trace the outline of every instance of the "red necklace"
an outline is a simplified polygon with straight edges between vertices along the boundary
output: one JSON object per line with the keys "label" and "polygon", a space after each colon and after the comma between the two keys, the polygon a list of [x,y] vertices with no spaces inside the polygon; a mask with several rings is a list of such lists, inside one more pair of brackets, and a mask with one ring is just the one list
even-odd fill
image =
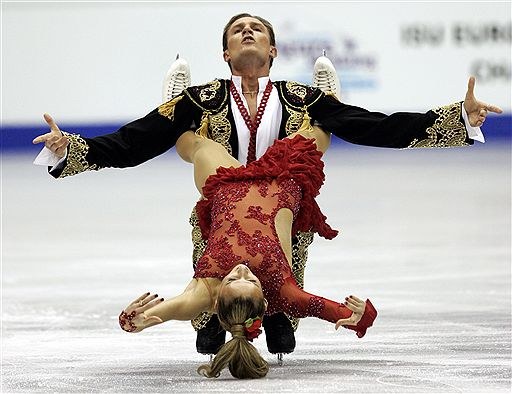
{"label": "red necklace", "polygon": [[272,84],[270,78],[265,89],[259,106],[258,107],[254,122],[252,121],[248,111],[243,102],[233,82],[230,83],[230,91],[250,132],[250,136],[247,159],[247,164],[255,160],[256,160],[256,138],[257,130],[259,126],[268,101],[272,88]]}

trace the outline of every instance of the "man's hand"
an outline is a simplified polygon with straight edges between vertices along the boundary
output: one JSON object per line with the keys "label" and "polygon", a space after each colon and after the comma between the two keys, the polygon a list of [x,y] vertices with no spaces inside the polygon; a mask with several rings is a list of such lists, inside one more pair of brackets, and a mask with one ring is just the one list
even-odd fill
{"label": "man's hand", "polygon": [[158,295],[150,295],[150,293],[145,293],[129,304],[121,313],[119,317],[119,323],[122,329],[128,332],[139,332],[148,327],[157,324],[164,322],[157,316],[146,316],[145,311],[162,302],[164,298],[157,299]]}
{"label": "man's hand", "polygon": [[471,76],[468,83],[468,88],[463,105],[468,115],[470,125],[474,127],[480,127],[485,121],[488,112],[501,113],[503,112],[502,109],[496,106],[487,104],[476,99],[474,94],[475,78]]}
{"label": "man's hand", "polygon": [[59,128],[53,119],[49,114],[44,114],[44,118],[50,127],[50,132],[39,136],[34,139],[32,143],[36,144],[44,142],[46,147],[52,152],[61,158],[65,156],[66,149],[69,144],[69,141],[67,137],[63,135]]}

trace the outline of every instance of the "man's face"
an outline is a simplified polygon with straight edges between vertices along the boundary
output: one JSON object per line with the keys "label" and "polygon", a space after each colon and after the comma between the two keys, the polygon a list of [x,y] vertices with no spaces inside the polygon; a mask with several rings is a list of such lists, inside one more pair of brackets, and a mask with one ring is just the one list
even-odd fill
{"label": "man's face", "polygon": [[224,51],[224,60],[231,63],[232,67],[236,69],[250,62],[255,62],[258,67],[264,66],[266,63],[270,64],[270,58],[274,58],[278,55],[276,48],[270,44],[270,38],[267,28],[257,19],[250,17],[244,17],[235,21],[229,28],[227,32],[227,50]]}

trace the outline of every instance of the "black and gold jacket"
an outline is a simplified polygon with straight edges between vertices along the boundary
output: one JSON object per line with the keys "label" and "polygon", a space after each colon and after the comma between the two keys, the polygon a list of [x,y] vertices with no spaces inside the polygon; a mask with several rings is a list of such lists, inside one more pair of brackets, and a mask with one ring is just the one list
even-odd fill
{"label": "black and gold jacket", "polygon": [[[180,135],[195,125],[205,134],[221,144],[236,158],[238,151],[238,139],[229,97],[229,80],[215,80],[205,85],[190,87],[169,102],[163,104],[144,117],[124,125],[114,133],[88,139],[75,134],[66,134],[70,140],[67,158],[63,166],[50,172],[55,177],[65,177],[89,170],[111,167],[122,168],[136,166],[165,152],[174,146]],[[323,129],[351,143],[379,147],[401,148],[462,146],[472,144],[472,140],[468,136],[461,115],[461,103],[457,103],[423,113],[410,113],[402,112],[388,115],[341,103],[334,96],[325,94],[316,88],[290,81],[278,81],[273,84],[277,89],[282,106],[282,119],[278,138],[283,138],[314,120],[320,123]]]}

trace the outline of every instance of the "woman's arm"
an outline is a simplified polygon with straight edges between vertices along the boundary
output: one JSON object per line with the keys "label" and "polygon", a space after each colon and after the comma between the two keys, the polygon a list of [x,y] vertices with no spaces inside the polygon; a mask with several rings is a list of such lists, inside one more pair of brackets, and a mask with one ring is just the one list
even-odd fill
{"label": "woman's arm", "polygon": [[202,280],[193,279],[189,284],[182,294],[167,300],[160,298],[156,295],[144,294],[129,304],[121,314],[119,318],[119,322],[122,329],[129,332],[139,332],[146,328],[162,323],[169,320],[191,320],[203,311],[209,311],[213,307],[211,295]]}
{"label": "woman's arm", "polygon": [[341,326],[356,331],[357,336],[360,338],[364,336],[367,329],[373,325],[373,322],[377,316],[377,312],[369,300],[364,301],[354,296],[345,297],[345,303],[339,303],[306,292],[297,286],[296,281],[290,277],[285,279],[280,291],[280,302],[283,312],[295,317],[305,317],[310,316],[315,317],[335,323],[336,330]]}

